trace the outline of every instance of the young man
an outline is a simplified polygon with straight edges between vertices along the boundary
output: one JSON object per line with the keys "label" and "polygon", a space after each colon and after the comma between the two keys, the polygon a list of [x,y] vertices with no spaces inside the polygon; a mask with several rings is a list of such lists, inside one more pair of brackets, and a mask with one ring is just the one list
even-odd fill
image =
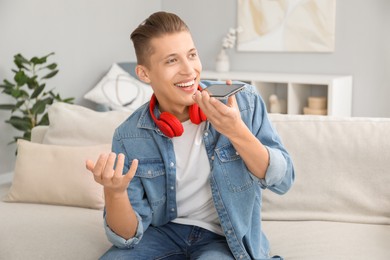
{"label": "young man", "polygon": [[114,245],[101,259],[269,259],[269,246],[261,226],[261,209],[262,189],[267,188],[279,194],[285,193],[291,186],[294,179],[294,172],[291,160],[268,119],[264,103],[251,86],[231,97],[225,102],[210,97],[206,91],[201,91],[209,82],[200,82],[202,66],[189,30],[184,22],[177,15],[158,11],[145,20],[131,35],[137,58],[136,73],[141,80],[151,85],[154,94],[150,102],[138,109],[116,130],[113,138],[112,153],[101,155],[95,164],[87,160],[87,167],[94,175],[95,180],[104,186],[105,198],[105,228],[108,238]]}

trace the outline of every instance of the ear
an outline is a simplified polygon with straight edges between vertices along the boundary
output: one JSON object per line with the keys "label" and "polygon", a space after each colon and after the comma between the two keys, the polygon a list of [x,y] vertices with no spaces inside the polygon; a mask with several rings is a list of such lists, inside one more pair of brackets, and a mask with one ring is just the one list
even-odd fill
{"label": "ear", "polygon": [[137,65],[135,69],[135,72],[139,79],[144,82],[148,84],[151,82],[148,76],[148,70],[145,66],[141,65]]}

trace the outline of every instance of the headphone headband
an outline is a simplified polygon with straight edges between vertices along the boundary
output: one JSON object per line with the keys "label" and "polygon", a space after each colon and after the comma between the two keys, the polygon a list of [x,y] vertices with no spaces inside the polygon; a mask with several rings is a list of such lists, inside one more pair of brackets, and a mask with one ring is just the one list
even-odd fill
{"label": "headphone headband", "polygon": [[[184,129],[180,121],[173,115],[168,112],[162,112],[158,119],[154,114],[154,109],[157,103],[157,97],[153,94],[150,101],[149,107],[149,111],[152,118],[155,123],[162,133],[171,138],[174,137],[181,136],[184,131]],[[205,114],[204,114],[196,103],[189,107],[189,114],[191,122],[195,124],[199,124],[207,119]]]}

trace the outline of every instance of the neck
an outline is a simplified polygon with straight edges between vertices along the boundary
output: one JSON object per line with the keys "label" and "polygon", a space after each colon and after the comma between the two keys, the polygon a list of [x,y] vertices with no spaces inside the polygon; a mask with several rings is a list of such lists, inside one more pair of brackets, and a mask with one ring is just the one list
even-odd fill
{"label": "neck", "polygon": [[188,120],[189,120],[189,111],[188,107],[183,107],[179,109],[177,108],[166,109],[159,104],[159,108],[158,106],[160,112],[167,112],[175,116],[180,122],[184,122]]}

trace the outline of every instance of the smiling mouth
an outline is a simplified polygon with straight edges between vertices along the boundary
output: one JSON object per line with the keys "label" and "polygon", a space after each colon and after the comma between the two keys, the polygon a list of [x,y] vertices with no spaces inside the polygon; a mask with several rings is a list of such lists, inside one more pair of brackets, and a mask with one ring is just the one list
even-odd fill
{"label": "smiling mouth", "polygon": [[196,78],[192,80],[187,82],[173,84],[177,87],[184,88],[187,88],[193,86],[195,84],[195,80]]}

